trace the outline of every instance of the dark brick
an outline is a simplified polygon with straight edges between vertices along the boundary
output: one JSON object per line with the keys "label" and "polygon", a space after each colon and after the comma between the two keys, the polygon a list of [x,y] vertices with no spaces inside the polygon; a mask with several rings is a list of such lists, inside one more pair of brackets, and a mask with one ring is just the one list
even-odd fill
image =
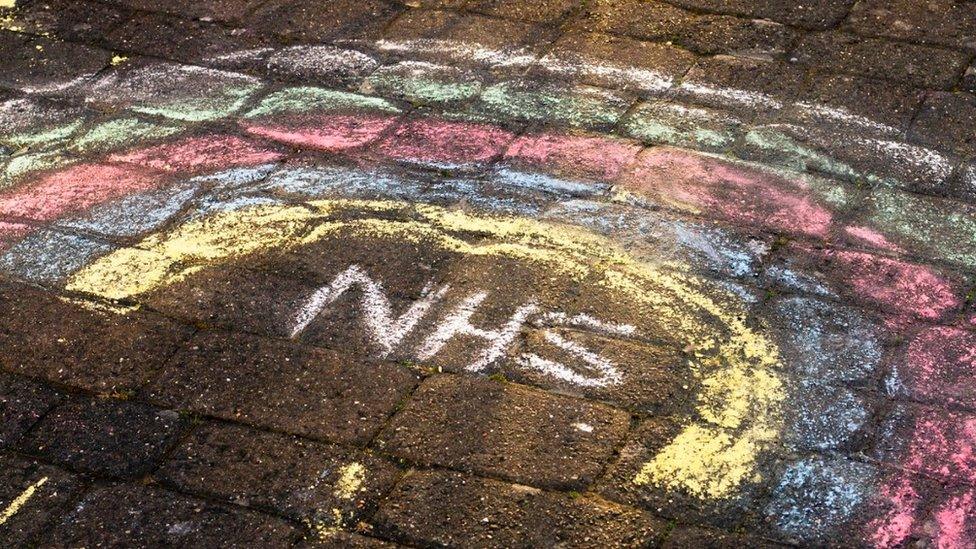
{"label": "dark brick", "polygon": [[118,0],[117,3],[135,9],[151,11],[165,12],[180,16],[184,18],[209,19],[220,21],[237,22],[263,2],[259,0]]}
{"label": "dark brick", "polygon": [[155,488],[136,484],[97,487],[83,499],[71,512],[66,514],[46,542],[52,546],[65,547],[115,547],[130,546],[153,547],[167,546],[190,547],[280,547],[290,545],[297,532],[285,521],[244,510],[227,508]]}
{"label": "dark brick", "polygon": [[152,13],[136,17],[106,35],[105,40],[113,49],[164,58],[189,62],[205,60],[220,55],[257,46],[262,43],[261,39],[245,29],[229,29],[215,23],[194,20],[189,21],[182,17]]}
{"label": "dark brick", "polygon": [[583,4],[583,0],[538,0],[531,2],[526,2],[522,0],[475,0],[468,3],[467,9],[495,16],[520,21],[530,21],[544,23],[553,23],[562,19],[571,11]]}
{"label": "dark brick", "polygon": [[485,48],[505,51],[520,48],[526,48],[530,50],[540,50],[554,38],[554,31],[550,29],[531,22],[515,21],[475,15],[467,15],[436,36],[437,38],[479,45]]}
{"label": "dark brick", "polygon": [[286,275],[281,271],[224,267],[219,269],[207,269],[144,296],[143,301],[162,313],[208,328],[222,328],[273,336],[289,336],[294,315],[301,305],[316,289],[311,283]]}
{"label": "dark brick", "polygon": [[725,532],[725,531],[692,526],[678,526],[668,536],[661,549],[724,549],[730,547],[746,547],[760,549],[770,549],[788,546],[745,534]]}
{"label": "dark brick", "polygon": [[[905,85],[846,75],[818,75],[811,79],[808,89],[804,90],[797,98],[802,104],[798,114],[801,119],[809,122],[827,124],[855,133],[872,132],[881,134],[905,131],[918,109],[924,94],[921,90]],[[829,113],[818,112],[820,106],[840,110],[845,113],[866,118],[864,125],[849,121],[846,117],[833,116]],[[896,132],[888,132],[872,126],[869,122],[877,122],[891,127]]]}
{"label": "dark brick", "polygon": [[136,389],[145,383],[189,334],[189,330],[164,320],[137,312],[121,314],[91,310],[75,303],[63,301],[59,297],[21,285],[1,284],[0,289],[0,309],[6,312],[0,320],[0,364],[4,369],[31,376],[37,376],[95,391],[107,392]]}
{"label": "dark brick", "polygon": [[297,546],[303,549],[307,548],[324,549],[395,549],[403,546],[389,542],[361,535],[340,531],[329,531],[309,536]]}
{"label": "dark brick", "polygon": [[976,50],[976,4],[967,1],[951,0],[930,0],[923,2],[908,0],[863,0],[856,3],[847,21],[847,25],[856,32],[867,35],[882,36],[916,42],[922,42],[958,48]]}
{"label": "dark brick", "polygon": [[[690,406],[697,383],[687,367],[686,359],[675,346],[648,344],[609,337],[596,333],[586,333],[577,329],[548,328],[527,331],[516,348],[509,352],[508,360],[500,361],[499,370],[509,379],[562,394],[582,396],[594,400],[608,402],[643,413],[660,414],[681,414]],[[529,353],[568,365],[578,364],[580,359],[568,352],[557,350],[548,339],[554,334],[583,347],[612,363],[621,375],[622,381],[607,386],[583,387],[574,382],[558,380],[545,373],[525,367],[519,359]]]}
{"label": "dark brick", "polygon": [[315,0],[288,0],[284,1],[266,3],[249,18],[247,26],[260,32],[270,32],[285,40],[297,40],[311,42],[321,42],[341,38],[349,38],[360,39],[377,33],[398,14],[401,8],[379,0],[338,0],[327,2]]}
{"label": "dark brick", "polygon": [[652,546],[661,538],[666,528],[664,523],[638,511],[603,501],[591,496],[575,497],[541,491],[533,488],[446,472],[428,471],[410,473],[384,502],[373,521],[382,534],[407,543],[449,547],[591,547],[595,548]]}
{"label": "dark brick", "polygon": [[856,0],[822,0],[785,3],[779,0],[674,0],[673,3],[688,8],[769,19],[783,23],[802,27],[820,29],[832,27],[846,15]]}
{"label": "dark brick", "polygon": [[935,47],[903,43],[832,32],[810,34],[801,41],[794,54],[798,62],[831,72],[851,74],[901,82],[917,87],[943,89],[953,86],[963,71],[967,58],[965,54]]}
{"label": "dark brick", "polygon": [[362,455],[340,447],[304,440],[291,436],[264,432],[237,426],[210,424],[199,429],[178,447],[155,476],[183,491],[224,499],[243,505],[267,509],[319,527],[349,527],[374,510],[379,498],[391,487],[397,476],[397,469],[385,461],[368,455]]}
{"label": "dark brick", "polygon": [[109,52],[78,44],[58,41],[42,37],[33,37],[0,31],[0,85],[26,91],[39,90],[56,90],[78,78],[92,76],[108,65],[112,56]]}
{"label": "dark brick", "polygon": [[387,364],[369,364],[351,360],[337,353],[248,336],[225,334],[203,334],[194,341],[192,348],[178,358],[150,388],[152,398],[200,413],[277,429],[303,435],[353,443],[362,443],[370,439],[414,384],[414,378],[406,370]]}
{"label": "dark brick", "polygon": [[463,17],[459,13],[447,11],[421,9],[423,10],[410,10],[405,12],[388,25],[383,34],[384,38],[391,40],[407,40],[430,39],[444,32]]}
{"label": "dark brick", "polygon": [[120,477],[132,477],[145,474],[155,467],[175,437],[179,435],[185,423],[175,412],[153,408],[142,404],[110,399],[94,399],[75,397],[54,409],[27,435],[21,445],[24,450],[81,471]]}
{"label": "dark brick", "polygon": [[574,28],[625,35],[657,42],[669,42],[702,54],[727,54],[761,56],[782,56],[797,37],[796,31],[783,25],[765,20],[751,20],[719,15],[699,15],[657,0],[598,0],[590,2],[578,21],[574,23]]}
{"label": "dark brick", "polygon": [[57,402],[58,396],[54,390],[33,381],[17,376],[6,374],[0,374],[0,448],[12,447],[27,430]]}
{"label": "dark brick", "polygon": [[35,547],[38,537],[48,530],[50,524],[61,515],[63,506],[81,489],[81,484],[73,475],[49,466],[0,453],[0,512],[6,512],[11,504],[20,497],[21,506],[0,524],[0,537],[5,547]]}
{"label": "dark brick", "polygon": [[968,68],[964,74],[962,82],[962,89],[971,92],[976,93],[976,64],[973,64]]}
{"label": "dark brick", "polygon": [[0,26],[15,27],[34,34],[49,34],[55,37],[66,40],[98,44],[107,32],[132,16],[131,11],[121,7],[92,2],[80,2],[76,0],[37,0],[23,3],[17,1],[17,9],[1,22]]}
{"label": "dark brick", "polygon": [[778,109],[791,102],[798,95],[804,80],[804,74],[795,66],[780,62],[722,56],[717,56],[700,60],[686,75],[677,91],[678,95],[692,102],[720,109],[731,110],[748,120],[758,112]]}
{"label": "dark brick", "polygon": [[952,150],[967,156],[976,156],[976,95],[965,93],[951,93],[937,92],[928,95],[921,108],[910,131],[910,137],[924,144],[944,150]]}
{"label": "dark brick", "polygon": [[380,437],[379,445],[382,449],[419,463],[434,464],[497,476],[532,485],[572,489],[586,486],[598,475],[610,457],[616,444],[629,428],[629,414],[599,404],[535,391],[513,384],[444,375],[428,379]]}
{"label": "dark brick", "polygon": [[[604,34],[582,33],[571,33],[558,40],[549,54],[539,64],[539,70],[543,72],[548,69],[558,75],[560,70],[570,67],[581,69],[579,77],[574,75],[574,79],[589,84],[623,90],[661,92],[684,74],[694,64],[695,56],[679,48]],[[620,68],[619,74],[609,74],[604,70],[589,71],[585,68],[588,63],[603,68],[611,66]],[[648,79],[642,75],[648,72],[656,74],[657,78]]]}

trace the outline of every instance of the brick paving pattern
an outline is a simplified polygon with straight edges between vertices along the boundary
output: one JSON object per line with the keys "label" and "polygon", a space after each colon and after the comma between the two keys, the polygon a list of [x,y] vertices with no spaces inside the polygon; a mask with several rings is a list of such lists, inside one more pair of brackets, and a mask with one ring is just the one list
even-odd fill
{"label": "brick paving pattern", "polygon": [[820,546],[965,548],[976,545],[976,6],[972,1],[852,0],[357,0],[0,0],[0,541],[10,547],[753,547]]}

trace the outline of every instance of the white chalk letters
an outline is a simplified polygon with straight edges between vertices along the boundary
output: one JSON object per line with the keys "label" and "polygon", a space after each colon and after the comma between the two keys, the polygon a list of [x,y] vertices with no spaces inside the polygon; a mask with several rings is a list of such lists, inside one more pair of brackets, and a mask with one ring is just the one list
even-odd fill
{"label": "white chalk letters", "polygon": [[[470,320],[490,294],[479,292],[468,297],[447,312],[413,353],[418,360],[428,360],[434,357],[452,340],[460,336],[483,340],[483,347],[473,362],[464,367],[470,372],[481,371],[505,355],[526,324],[533,318],[550,327],[577,327],[610,336],[629,336],[635,331],[633,326],[607,323],[586,315],[569,316],[559,311],[542,313],[534,300],[519,306],[505,322],[496,328],[475,326]],[[296,314],[291,325],[291,337],[297,337],[330,305],[353,287],[358,287],[361,293],[360,308],[364,324],[372,342],[379,348],[379,357],[388,356],[404,341],[443,299],[450,289],[447,284],[433,290],[429,285],[422,293],[422,297],[411,305],[397,318],[381,283],[374,280],[358,265],[352,265],[310,296]],[[621,375],[613,363],[546,327],[543,340],[579,361],[584,367],[582,372],[555,360],[532,353],[523,354],[515,362],[523,367],[535,370],[551,377],[587,387],[614,385],[621,381]]]}

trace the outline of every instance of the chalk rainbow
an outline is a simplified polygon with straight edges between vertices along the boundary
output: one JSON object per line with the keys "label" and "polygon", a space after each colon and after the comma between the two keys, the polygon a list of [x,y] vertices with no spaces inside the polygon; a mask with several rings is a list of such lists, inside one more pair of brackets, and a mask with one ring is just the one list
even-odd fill
{"label": "chalk rainbow", "polygon": [[[847,521],[857,521],[867,543],[891,547],[920,532],[923,516],[935,517],[937,541],[953,547],[972,541],[976,462],[972,457],[974,391],[958,372],[973,366],[973,318],[963,317],[966,272],[976,266],[976,215],[965,203],[908,192],[915,180],[948,181],[957,162],[945,154],[899,140],[900,130],[824,104],[787,105],[761,94],[679,81],[663,75],[577,56],[544,55],[445,41],[379,42],[238,52],[209,61],[216,69],[158,64],[114,67],[106,74],[58,87],[59,93],[122,109],[108,119],[96,120],[85,110],[55,116],[30,99],[15,99],[25,121],[4,128],[0,141],[25,149],[5,161],[0,198],[0,267],[10,274],[55,288],[104,308],[138,306],[143,296],[200,272],[256,254],[365,235],[390,242],[421,242],[465,256],[502,257],[540,266],[564,277],[598,281],[610,294],[629,297],[686,345],[687,367],[700,382],[695,407],[678,434],[644,464],[631,481],[642,489],[689,495],[704,506],[735,500],[750,487],[772,478],[776,493],[766,509],[781,535],[814,541]],[[881,364],[884,339],[908,339],[907,356],[886,379],[887,397],[925,403],[947,393],[957,409],[950,414],[904,412],[905,432],[892,428],[893,451],[876,462],[836,457],[871,414],[844,384],[864,383]],[[858,349],[831,350],[811,326],[814,310],[844,298],[873,313],[851,313],[849,325],[864,331]],[[307,72],[310,58],[319,70],[340,71],[358,85],[353,89],[276,85],[238,71],[256,67]],[[850,424],[840,433],[802,431],[811,415],[795,414],[805,394],[833,392],[837,417]],[[740,107],[790,110],[793,121],[757,127],[707,105],[717,99]],[[536,67],[554,78],[539,85],[477,77],[468,67],[491,67],[498,73]],[[959,486],[931,512],[918,492],[926,478]],[[787,314],[764,309],[763,285],[798,295]],[[884,158],[885,169],[837,155],[846,142],[850,149]],[[810,118],[842,128],[829,148]],[[834,368],[845,352],[858,355],[864,373]],[[590,84],[608,80],[640,94],[637,100]],[[812,517],[828,503],[834,524],[813,525]],[[792,335],[777,331],[771,318],[794,324]],[[673,92],[687,104],[662,99]],[[383,54],[401,57],[381,65]]]}

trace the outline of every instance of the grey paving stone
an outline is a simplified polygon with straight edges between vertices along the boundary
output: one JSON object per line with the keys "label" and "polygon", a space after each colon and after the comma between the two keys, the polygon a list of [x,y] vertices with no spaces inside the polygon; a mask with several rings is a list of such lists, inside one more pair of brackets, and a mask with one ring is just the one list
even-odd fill
{"label": "grey paving stone", "polygon": [[0,374],[0,448],[10,448],[14,446],[23,434],[57,403],[59,396],[56,391],[35,381],[25,378],[8,374]]}
{"label": "grey paving stone", "polygon": [[39,540],[62,515],[68,502],[75,498],[82,488],[82,482],[75,476],[59,469],[20,457],[0,453],[0,503],[3,507],[3,521],[0,525],[0,536],[6,547],[36,547]]}

